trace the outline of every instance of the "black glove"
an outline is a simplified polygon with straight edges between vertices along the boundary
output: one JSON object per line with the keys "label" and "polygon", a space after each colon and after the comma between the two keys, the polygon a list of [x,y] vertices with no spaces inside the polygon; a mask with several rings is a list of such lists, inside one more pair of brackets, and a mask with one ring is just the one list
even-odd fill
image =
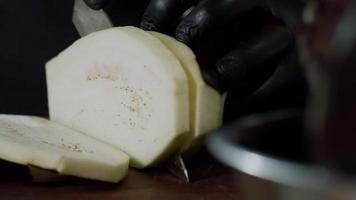
{"label": "black glove", "polygon": [[[296,64],[296,58],[294,49],[295,37],[299,29],[300,15],[303,5],[299,0],[290,1],[276,0],[271,1],[259,0],[173,0],[151,0],[144,12],[139,26],[144,29],[158,31],[174,36],[179,40],[189,45],[197,55],[205,80],[212,86],[222,92],[228,90],[229,94],[225,112],[228,118],[233,118],[241,114],[260,111],[279,107],[299,105],[304,102],[304,83],[301,72]],[[109,0],[85,0],[88,5],[95,9],[103,7]]]}

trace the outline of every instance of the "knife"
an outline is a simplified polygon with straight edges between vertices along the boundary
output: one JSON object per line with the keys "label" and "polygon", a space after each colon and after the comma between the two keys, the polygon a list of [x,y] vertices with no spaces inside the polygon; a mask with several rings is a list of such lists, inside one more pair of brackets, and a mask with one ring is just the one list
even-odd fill
{"label": "knife", "polygon": [[85,4],[83,0],[75,0],[74,5],[72,20],[80,36],[83,37],[93,32],[94,32],[106,29],[113,27],[113,25],[111,21],[107,15],[102,9],[100,10],[94,10],[90,8]]}
{"label": "knife", "polygon": [[[94,32],[114,27],[113,25],[107,14],[106,14],[104,10],[94,10],[89,7],[85,4],[83,0],[75,0],[74,5],[72,20],[80,36],[83,37],[93,32]],[[187,168],[181,155],[177,155],[167,162],[166,167],[171,173],[180,179],[186,182],[189,182],[189,177]]]}

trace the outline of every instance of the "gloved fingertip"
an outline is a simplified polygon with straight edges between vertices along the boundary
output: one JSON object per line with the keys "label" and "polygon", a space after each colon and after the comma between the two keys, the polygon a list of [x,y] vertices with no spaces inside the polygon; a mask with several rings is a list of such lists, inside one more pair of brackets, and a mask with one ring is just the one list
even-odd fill
{"label": "gloved fingertip", "polygon": [[140,23],[140,28],[147,31],[155,31],[157,30],[157,26],[155,25],[151,19],[143,18]]}
{"label": "gloved fingertip", "polygon": [[191,41],[191,35],[192,31],[191,27],[184,24],[185,25],[179,25],[176,30],[175,36],[177,40],[186,44],[189,44]]}
{"label": "gloved fingertip", "polygon": [[198,8],[194,10],[187,16],[187,17],[183,19],[177,27],[176,32],[176,38],[180,41],[187,44],[195,42],[200,40],[203,36],[207,34],[207,30],[212,23],[212,16],[203,8]]}
{"label": "gloved fingertip", "polygon": [[225,82],[222,81],[224,80],[221,80],[219,75],[217,71],[213,69],[208,69],[210,70],[203,70],[202,75],[203,73],[203,78],[207,84],[214,88],[221,93],[225,92],[226,91],[226,87]]}

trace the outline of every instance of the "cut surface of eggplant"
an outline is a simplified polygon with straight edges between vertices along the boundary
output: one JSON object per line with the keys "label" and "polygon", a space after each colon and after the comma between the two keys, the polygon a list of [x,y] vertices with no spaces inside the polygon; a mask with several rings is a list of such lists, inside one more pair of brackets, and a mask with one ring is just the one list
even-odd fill
{"label": "cut surface of eggplant", "polygon": [[47,63],[46,68],[50,119],[54,121],[72,128],[111,145],[127,153],[130,157],[130,165],[138,168],[142,168],[158,164],[180,149],[189,131],[189,91],[187,77],[178,59],[159,39],[140,29],[132,27],[119,27],[93,33],[79,40]]}
{"label": "cut surface of eggplant", "polygon": [[[112,182],[117,182],[124,178],[128,169],[129,157],[122,152],[106,144],[91,138],[83,134],[43,118],[30,116],[12,115],[6,115],[2,114],[0,117],[0,159],[24,165],[29,165],[38,167],[44,169],[57,171],[59,174],[76,176],[91,179]],[[43,179],[49,176],[39,171],[35,171],[30,167],[31,174]]]}

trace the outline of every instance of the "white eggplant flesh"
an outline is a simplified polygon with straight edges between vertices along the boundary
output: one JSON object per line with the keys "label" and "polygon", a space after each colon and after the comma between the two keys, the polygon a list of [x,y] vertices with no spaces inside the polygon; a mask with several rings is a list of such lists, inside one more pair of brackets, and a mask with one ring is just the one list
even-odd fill
{"label": "white eggplant flesh", "polygon": [[182,147],[183,151],[191,148],[193,144],[197,143],[207,134],[220,127],[222,123],[225,95],[220,93],[205,82],[201,73],[201,71],[195,55],[189,47],[173,38],[167,35],[156,32],[149,32],[159,39],[180,61],[187,75],[189,83],[190,119],[190,133]]}
{"label": "white eggplant flesh", "polygon": [[[81,133],[55,123],[43,118],[30,116],[12,115],[6,115],[2,114],[0,117],[0,159],[24,165],[36,166],[42,169],[55,170],[60,174],[110,182],[117,182],[123,179],[126,175],[128,170],[129,158],[126,154],[106,144],[91,138]],[[48,175],[35,173],[43,179],[44,175],[48,179]]]}
{"label": "white eggplant flesh", "polygon": [[92,137],[107,143],[127,153],[130,157],[130,165],[137,168],[142,168],[158,164],[179,150],[189,131],[189,96],[188,79],[178,59],[159,39],[140,29],[132,27],[119,27],[93,33],[80,39],[46,64],[46,69],[50,119],[54,121],[80,131]]}

